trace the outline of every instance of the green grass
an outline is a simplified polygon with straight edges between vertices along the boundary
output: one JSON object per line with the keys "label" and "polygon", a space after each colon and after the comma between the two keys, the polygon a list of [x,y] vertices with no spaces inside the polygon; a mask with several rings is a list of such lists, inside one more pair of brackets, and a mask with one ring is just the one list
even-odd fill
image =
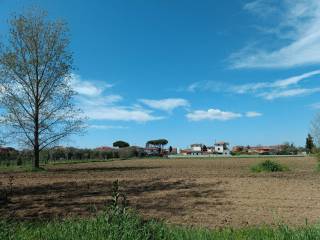
{"label": "green grass", "polygon": [[7,166],[5,165],[0,165],[0,171],[3,172],[28,172],[32,171],[32,165],[30,164],[26,165],[20,165],[22,166],[12,165]]}
{"label": "green grass", "polygon": [[32,172],[45,171],[46,167],[49,166],[55,165],[74,164],[88,163],[105,162],[110,162],[115,160],[117,159],[108,159],[104,160],[100,159],[93,159],[91,160],[86,159],[82,160],[59,160],[55,161],[41,162],[40,165],[40,169],[33,170],[32,166],[31,161],[27,163],[22,165],[10,164],[0,164],[0,172]]}
{"label": "green grass", "polygon": [[258,164],[251,167],[251,171],[256,172],[278,172],[287,171],[288,169],[288,167],[276,162],[270,160],[266,160]]}
{"label": "green grass", "polygon": [[47,165],[52,165],[69,164],[75,164],[88,163],[105,162],[110,162],[115,160],[117,159],[113,159],[109,158],[111,159],[92,159],[76,160],[65,160],[51,161],[46,164]]}
{"label": "green grass", "polygon": [[290,228],[281,224],[275,228],[267,227],[253,228],[212,230],[206,229],[172,226],[152,220],[146,221],[133,212],[129,212],[122,213],[101,214],[95,218],[83,219],[72,219],[61,221],[53,221],[45,223],[30,223],[26,222],[18,223],[0,221],[0,239],[3,240],[100,240],[104,239],[115,240],[175,240],[206,240],[212,239],[220,240],[222,239],[238,240],[251,239],[260,240],[278,239],[276,240],[295,239],[303,240],[310,239],[320,239],[320,226],[306,226],[298,228]]}

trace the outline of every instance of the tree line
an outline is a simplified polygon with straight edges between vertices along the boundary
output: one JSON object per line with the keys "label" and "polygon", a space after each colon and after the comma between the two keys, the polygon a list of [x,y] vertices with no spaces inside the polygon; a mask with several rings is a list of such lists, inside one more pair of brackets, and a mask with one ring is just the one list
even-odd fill
{"label": "tree line", "polygon": [[[77,160],[75,161],[98,160],[123,159],[138,157],[138,158],[145,157],[146,155],[142,148],[132,147],[127,147],[116,149],[109,149],[105,150],[101,149],[77,148],[71,147],[55,147],[51,148],[42,150],[39,156],[39,161],[42,163],[56,162],[63,161],[70,161]],[[24,150],[16,150],[10,147],[9,150],[0,152],[0,165],[26,165],[32,163],[33,155],[33,151],[28,149]]]}

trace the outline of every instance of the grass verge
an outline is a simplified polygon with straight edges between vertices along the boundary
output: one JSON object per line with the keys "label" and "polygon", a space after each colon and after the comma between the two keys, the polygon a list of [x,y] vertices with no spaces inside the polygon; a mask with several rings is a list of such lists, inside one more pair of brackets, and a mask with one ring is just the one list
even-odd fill
{"label": "grass verge", "polygon": [[214,239],[218,240],[225,239],[237,239],[241,240],[248,239],[264,240],[275,239],[294,239],[303,240],[320,239],[320,226],[306,226],[299,228],[290,228],[281,224],[276,228],[266,227],[254,228],[214,230],[195,228],[190,228],[166,225],[164,223],[152,220],[146,221],[134,212],[129,210],[121,213],[113,211],[101,214],[94,218],[84,219],[72,219],[61,221],[54,221],[43,223],[16,223],[4,221],[0,222],[0,239],[3,240],[41,240],[100,240],[104,239],[115,240],[173,240],[199,240]]}
{"label": "grass verge", "polygon": [[269,160],[267,160],[251,167],[251,171],[254,172],[280,172],[289,170],[288,167],[276,162]]}

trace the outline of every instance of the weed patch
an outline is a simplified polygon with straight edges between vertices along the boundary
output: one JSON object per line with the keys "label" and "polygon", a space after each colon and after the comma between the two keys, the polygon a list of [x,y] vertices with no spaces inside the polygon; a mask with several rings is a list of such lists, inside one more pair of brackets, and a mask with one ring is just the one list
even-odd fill
{"label": "weed patch", "polygon": [[267,160],[251,167],[251,171],[256,172],[278,172],[287,171],[288,169],[288,167],[280,164],[280,163],[275,162],[270,160]]}

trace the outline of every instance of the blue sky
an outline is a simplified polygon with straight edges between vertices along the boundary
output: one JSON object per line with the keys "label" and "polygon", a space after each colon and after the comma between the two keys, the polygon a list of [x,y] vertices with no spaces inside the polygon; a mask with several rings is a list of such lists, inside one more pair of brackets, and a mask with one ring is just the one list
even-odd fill
{"label": "blue sky", "polygon": [[19,12],[28,6],[37,5],[48,11],[50,17],[54,19],[61,18],[68,22],[71,36],[71,49],[74,53],[75,67],[72,84],[79,94],[76,100],[89,118],[89,128],[83,136],[74,138],[67,144],[83,147],[95,147],[103,145],[111,145],[113,141],[121,139],[127,141],[133,145],[143,145],[148,140],[156,138],[167,138],[170,145],[184,147],[192,143],[199,142],[210,145],[216,140],[227,140],[233,145],[277,144],[287,141],[304,146],[305,138],[310,128],[310,122],[319,109],[320,78],[320,2],[316,0],[291,0],[273,1],[265,0],[191,1],[163,0],[155,1],[125,1],[117,0],[111,1],[41,0],[0,0],[0,24],[1,34],[5,35],[8,29],[7,20],[12,12]]}

